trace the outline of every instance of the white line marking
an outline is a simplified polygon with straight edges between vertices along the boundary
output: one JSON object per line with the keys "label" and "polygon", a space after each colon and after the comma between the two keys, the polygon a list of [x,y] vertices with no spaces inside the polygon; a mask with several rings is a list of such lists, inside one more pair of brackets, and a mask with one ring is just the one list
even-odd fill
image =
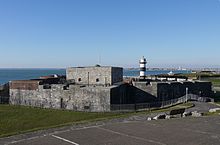
{"label": "white line marking", "polygon": [[[7,145],[8,145],[17,143],[27,141],[36,139],[45,137],[49,135],[51,136],[51,135],[63,133],[72,131],[77,130],[75,131],[79,130],[83,130],[91,128],[95,128],[103,126],[104,125],[99,125],[95,126],[91,126],[78,128],[71,128],[66,130],[60,131],[56,131],[52,133],[40,135],[38,136],[27,138],[19,140],[11,141],[7,143],[4,144]],[[8,138],[10,138],[9,136]]]}
{"label": "white line marking", "polygon": [[55,135],[52,135],[52,137],[56,138],[69,143],[75,145],[80,145],[76,143],[66,139],[60,137]]}
{"label": "white line marking", "polygon": [[91,126],[78,128],[71,128],[67,130],[60,131],[56,131],[52,133],[48,134],[51,135],[53,135],[57,134],[55,135],[59,134],[73,131],[86,130],[86,129],[97,128],[102,126],[104,125],[99,125],[95,126]]}
{"label": "white line marking", "polygon": [[152,140],[139,137],[126,134],[118,132],[108,129],[98,127],[99,129],[109,132],[123,136],[129,137],[137,140],[140,140],[152,143],[162,145],[166,145],[166,144]]}

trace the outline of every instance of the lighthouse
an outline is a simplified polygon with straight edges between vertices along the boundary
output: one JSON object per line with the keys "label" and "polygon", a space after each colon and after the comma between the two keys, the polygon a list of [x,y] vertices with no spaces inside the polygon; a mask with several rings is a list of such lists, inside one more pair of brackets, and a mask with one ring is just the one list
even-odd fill
{"label": "lighthouse", "polygon": [[144,55],[140,60],[139,62],[140,66],[140,79],[145,80],[146,74],[146,64],[147,62],[145,58],[144,59]]}

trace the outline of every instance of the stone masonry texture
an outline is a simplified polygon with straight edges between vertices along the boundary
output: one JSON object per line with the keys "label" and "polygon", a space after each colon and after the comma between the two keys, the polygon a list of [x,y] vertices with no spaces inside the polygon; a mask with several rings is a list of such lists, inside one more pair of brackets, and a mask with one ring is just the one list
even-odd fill
{"label": "stone masonry texture", "polygon": [[76,84],[95,85],[112,85],[116,83],[124,81],[123,80],[123,68],[115,67],[75,67],[71,68],[68,68],[66,73],[67,75],[67,80],[74,80]]}
{"label": "stone masonry texture", "polygon": [[82,87],[78,85],[70,85],[68,89],[65,88],[65,85],[59,84],[55,85],[51,85],[51,89],[44,89],[43,85],[39,85],[38,89],[34,90],[32,90],[10,89],[10,104],[17,105],[33,106],[38,107],[46,108],[63,109],[79,111],[101,112],[105,112],[110,111],[110,88],[108,87]]}

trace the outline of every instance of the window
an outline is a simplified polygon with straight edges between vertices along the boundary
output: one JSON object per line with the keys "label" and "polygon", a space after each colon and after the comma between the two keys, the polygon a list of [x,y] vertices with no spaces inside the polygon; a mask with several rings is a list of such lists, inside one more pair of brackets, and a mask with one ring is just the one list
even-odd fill
{"label": "window", "polygon": [[69,90],[69,85],[65,86],[63,86],[63,90]]}
{"label": "window", "polygon": [[45,84],[44,86],[43,84],[43,89],[51,89],[51,86],[49,84]]}
{"label": "window", "polygon": [[98,79],[97,77],[96,82],[99,82],[99,78]]}
{"label": "window", "polygon": [[86,110],[90,109],[90,106],[84,106],[85,111]]}
{"label": "window", "polygon": [[81,78],[80,79],[79,77],[78,82],[81,82]]}

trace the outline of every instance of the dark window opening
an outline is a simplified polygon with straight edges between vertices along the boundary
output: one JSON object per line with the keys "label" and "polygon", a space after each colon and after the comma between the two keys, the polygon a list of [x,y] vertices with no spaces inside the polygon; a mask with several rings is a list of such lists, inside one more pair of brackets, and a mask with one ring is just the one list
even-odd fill
{"label": "dark window opening", "polygon": [[90,106],[84,106],[85,111],[86,110],[90,109]]}
{"label": "dark window opening", "polygon": [[60,108],[63,109],[64,108],[63,99],[62,97],[60,100]]}
{"label": "dark window opening", "polygon": [[47,84],[43,86],[43,89],[51,89],[51,86],[48,84]]}
{"label": "dark window opening", "polygon": [[96,82],[99,82],[99,78],[98,79],[97,77]]}
{"label": "dark window opening", "polygon": [[69,90],[69,85],[65,86],[64,85],[63,90]]}
{"label": "dark window opening", "polygon": [[79,77],[78,82],[81,82],[81,78],[80,79]]}

